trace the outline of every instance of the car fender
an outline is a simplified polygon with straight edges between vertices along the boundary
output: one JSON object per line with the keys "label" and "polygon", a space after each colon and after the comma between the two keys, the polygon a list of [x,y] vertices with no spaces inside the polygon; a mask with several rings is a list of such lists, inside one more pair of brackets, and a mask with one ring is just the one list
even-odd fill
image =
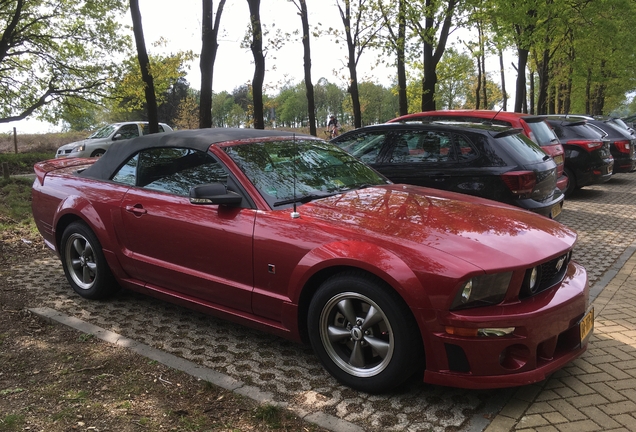
{"label": "car fender", "polygon": [[310,251],[300,260],[291,275],[289,285],[290,300],[298,305],[303,290],[307,287],[310,280],[323,271],[335,268],[356,268],[372,274],[383,280],[395,290],[405,301],[409,305],[418,305],[418,307],[429,307],[427,296],[424,293],[424,288],[418,278],[408,265],[398,256],[393,252],[379,245],[360,241],[348,240],[325,244]]}
{"label": "car fender", "polygon": [[82,220],[88,225],[98,238],[105,252],[111,252],[113,249],[111,240],[117,240],[111,225],[111,233],[106,227],[106,225],[95,208],[87,198],[76,195],[69,195],[60,201],[56,210],[53,225],[55,230],[56,242],[59,249],[62,234],[64,229],[68,224],[60,222],[71,215]]}

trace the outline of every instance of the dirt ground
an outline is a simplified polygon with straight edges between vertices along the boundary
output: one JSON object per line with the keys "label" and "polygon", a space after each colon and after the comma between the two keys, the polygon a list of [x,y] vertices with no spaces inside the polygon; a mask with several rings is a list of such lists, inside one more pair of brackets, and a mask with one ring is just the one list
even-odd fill
{"label": "dirt ground", "polygon": [[41,432],[74,431],[115,432],[138,431],[325,431],[300,419],[291,413],[270,405],[260,406],[249,400],[130,352],[64,326],[47,322],[30,313],[26,308],[39,306],[26,290],[6,282],[14,264],[45,254],[49,255],[38,235],[21,228],[0,231],[0,431],[36,431]]}

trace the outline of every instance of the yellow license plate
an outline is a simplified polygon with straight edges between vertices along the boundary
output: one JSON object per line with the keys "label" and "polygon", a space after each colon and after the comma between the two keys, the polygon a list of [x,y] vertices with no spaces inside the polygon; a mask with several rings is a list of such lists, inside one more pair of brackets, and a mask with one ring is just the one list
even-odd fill
{"label": "yellow license plate", "polygon": [[594,308],[591,308],[582,320],[580,321],[579,326],[581,342],[583,343],[590,335],[594,327]]}
{"label": "yellow license plate", "polygon": [[554,205],[551,210],[550,216],[553,220],[555,218],[561,213],[562,209],[560,202],[559,204]]}

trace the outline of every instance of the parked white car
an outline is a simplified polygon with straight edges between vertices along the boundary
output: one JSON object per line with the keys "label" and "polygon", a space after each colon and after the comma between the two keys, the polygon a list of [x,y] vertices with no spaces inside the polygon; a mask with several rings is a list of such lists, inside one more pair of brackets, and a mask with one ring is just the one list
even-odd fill
{"label": "parked white car", "polygon": [[[71,157],[99,157],[104,154],[107,149],[113,142],[137,137],[141,135],[146,135],[150,132],[148,122],[122,122],[110,124],[99,129],[84,140],[63,145],[57,151],[56,158]],[[159,123],[159,132],[168,132],[173,131],[171,127],[163,123]]]}

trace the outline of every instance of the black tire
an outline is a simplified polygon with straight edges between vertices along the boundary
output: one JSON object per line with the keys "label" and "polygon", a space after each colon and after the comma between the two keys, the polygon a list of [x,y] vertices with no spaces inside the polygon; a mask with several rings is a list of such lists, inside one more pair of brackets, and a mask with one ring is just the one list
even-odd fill
{"label": "black tire", "polygon": [[105,152],[105,150],[99,149],[97,150],[95,150],[91,155],[91,157],[101,157]]}
{"label": "black tire", "polygon": [[85,223],[77,221],[72,223],[64,230],[61,241],[60,252],[64,271],[68,281],[76,293],[85,298],[92,299],[99,299],[107,297],[115,293],[119,288],[111,272],[102,250],[101,244],[93,232]]}
{"label": "black tire", "polygon": [[311,301],[308,314],[308,326],[310,342],[316,354],[327,371],[342,383],[352,388],[370,393],[382,393],[399,385],[425,365],[424,352],[418,327],[410,311],[401,298],[388,286],[369,275],[355,270],[334,276],[324,282]]}
{"label": "black tire", "polygon": [[564,192],[565,197],[567,198],[571,196],[574,191],[578,188],[575,176],[573,172],[568,168],[564,168],[564,173],[568,179],[568,185]]}

